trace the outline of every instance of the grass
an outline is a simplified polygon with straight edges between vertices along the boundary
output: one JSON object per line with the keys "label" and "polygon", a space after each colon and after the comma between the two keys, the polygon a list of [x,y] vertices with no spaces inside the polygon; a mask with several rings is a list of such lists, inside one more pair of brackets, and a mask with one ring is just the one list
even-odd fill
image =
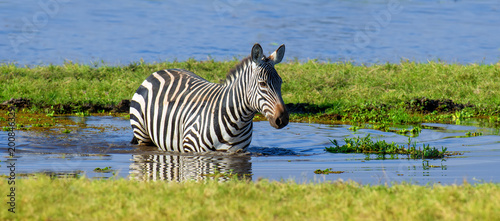
{"label": "grass", "polygon": [[[299,184],[291,182],[271,182],[264,180],[253,182],[233,180],[223,183],[217,181],[176,183],[172,182],[139,182],[120,179],[116,180],[91,180],[83,178],[71,179],[52,179],[45,175],[16,180],[16,214],[8,213],[6,206],[0,210],[0,219],[39,220],[404,220],[494,220],[500,218],[500,184],[488,184],[440,185],[424,186],[404,184],[395,184],[391,186],[379,185],[374,186],[343,182],[312,184]],[[0,182],[0,190],[8,189],[8,182]]]}
{"label": "grass", "polygon": [[[143,220],[361,220],[492,220],[500,218],[500,184],[426,186],[399,184],[388,186],[375,186],[344,183],[299,184],[290,182],[249,181],[233,179],[223,184],[214,181],[174,183],[156,182],[139,182],[127,180],[52,179],[45,176],[35,176],[16,180],[16,214],[10,214],[4,206],[0,213],[0,220],[18,219],[37,220]],[[284,80],[282,94],[286,103],[304,103],[304,114],[296,113],[290,117],[295,121],[333,121],[368,122],[376,129],[390,130],[390,125],[429,122],[450,122],[458,124],[471,117],[480,117],[495,125],[500,125],[500,64],[488,65],[469,64],[465,65],[430,62],[425,64],[403,61],[399,64],[380,64],[369,66],[356,66],[350,63],[319,63],[312,60],[305,63],[292,62],[279,64],[275,67]],[[32,66],[18,66],[14,64],[0,64],[0,103],[13,98],[26,98],[31,100],[33,107],[18,110],[16,121],[19,129],[32,130],[46,130],[55,125],[70,125],[75,124],[63,119],[55,119],[54,115],[63,112],[63,105],[72,108],[71,113],[84,117],[92,114],[85,107],[91,104],[106,107],[130,98],[142,81],[154,71],[170,68],[183,68],[194,72],[212,82],[222,82],[227,72],[239,61],[222,62],[189,60],[184,62],[147,63],[139,62],[124,66],[111,67],[104,64],[88,65],[69,63],[62,65]],[[358,137],[343,140],[357,151],[380,154],[408,154],[417,158],[428,158],[443,157],[447,150],[426,146],[417,151],[416,145],[406,148],[400,145]],[[442,102],[430,112],[425,103],[449,99],[454,103]],[[421,130],[415,126],[412,130],[399,130],[400,134],[418,134]],[[353,151],[337,142],[333,151]],[[6,112],[1,112],[0,125],[5,130]],[[321,174],[338,173],[330,168],[316,171]],[[235,176],[231,173],[220,173],[211,178]],[[0,189],[8,190],[8,182],[0,182]],[[438,167],[423,161],[425,167]],[[104,114],[104,109],[96,109],[97,113]],[[481,134],[471,133],[466,136],[476,136]],[[68,128],[61,133],[72,132]],[[360,127],[353,126],[353,132]]]}
{"label": "grass", "polygon": [[[350,63],[320,63],[312,60],[304,63],[292,62],[276,65],[276,69],[283,79],[282,94],[285,103],[306,103],[305,109],[309,113],[305,115],[295,114],[291,119],[298,121],[321,119],[326,119],[330,116],[337,116],[338,120],[358,122],[401,124],[424,122],[441,122],[445,121],[456,122],[472,117],[488,117],[491,122],[500,123],[500,64],[488,65],[471,64],[467,65],[439,63],[434,62],[422,63],[403,61],[399,64],[380,64],[369,66],[357,66]],[[3,89],[0,93],[0,102],[6,101],[12,98],[28,98],[37,108],[52,107],[59,111],[55,105],[66,104],[76,109],[72,112],[85,116],[89,114],[84,108],[86,104],[102,105],[115,105],[122,100],[131,98],[135,91],[145,78],[155,71],[170,68],[182,68],[192,71],[210,81],[218,83],[224,81],[226,73],[239,61],[225,61],[221,62],[188,60],[184,62],[146,63],[138,62],[123,66],[110,67],[103,64],[85,65],[68,62],[62,65],[32,66],[20,67],[14,64],[0,64],[0,85]],[[456,104],[462,104],[467,107],[456,109],[446,103],[436,108],[436,112],[426,112],[418,101],[424,98],[432,100],[450,99]],[[45,110],[49,115],[55,110]]]}
{"label": "grass", "polygon": [[375,103],[384,104],[396,104],[410,100],[416,97],[426,97],[435,99],[444,98],[460,103],[487,104],[500,104],[500,84],[500,65],[465,65],[438,63],[432,62],[423,64],[412,62],[403,62],[399,64],[387,64],[368,66],[355,66],[349,63],[331,63],[323,64],[311,61],[303,64],[287,64],[277,67],[279,73],[285,73],[284,79],[285,83],[283,87],[285,100],[289,102],[302,102],[320,104],[336,104],[359,105]]}
{"label": "grass", "polygon": [[73,63],[66,63],[60,66],[56,65],[23,67],[19,67],[13,64],[4,64],[0,65],[0,83],[3,89],[0,95],[0,100],[3,101],[13,98],[18,98],[22,97],[31,99],[34,104],[43,105],[70,104],[78,104],[82,105],[87,103],[104,105],[109,104],[115,104],[124,99],[130,99],[137,88],[150,74],[156,71],[169,68],[182,68],[194,71],[198,73],[209,80],[217,82],[224,78],[226,73],[236,62],[201,62],[190,60],[185,62],[173,62],[148,64],[141,62],[133,63],[126,66],[111,67],[105,65],[97,67],[97,65],[93,66]]}
{"label": "grass", "polygon": [[367,137],[362,138],[358,137],[352,138],[344,138],[345,144],[343,145],[339,145],[336,139],[330,142],[335,146],[327,147],[326,146],[325,150],[332,153],[355,153],[374,154],[381,155],[384,159],[386,154],[392,155],[391,158],[395,158],[394,154],[401,154],[408,155],[409,158],[414,159],[430,159],[443,158],[446,156],[452,155],[454,153],[447,152],[447,148],[441,146],[441,151],[435,147],[431,147],[428,145],[423,144],[422,148],[417,148],[416,142],[412,144],[411,142],[411,138],[408,138],[408,143],[407,147],[397,144],[393,142],[389,144],[384,140],[373,141],[369,135],[365,136]]}

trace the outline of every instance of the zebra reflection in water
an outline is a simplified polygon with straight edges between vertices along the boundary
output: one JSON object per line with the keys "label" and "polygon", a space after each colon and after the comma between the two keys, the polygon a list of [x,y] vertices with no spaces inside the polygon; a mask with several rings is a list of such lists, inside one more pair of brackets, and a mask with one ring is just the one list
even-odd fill
{"label": "zebra reflection in water", "polygon": [[130,175],[131,179],[135,179],[147,181],[152,180],[164,180],[181,182],[191,180],[197,180],[216,179],[220,181],[228,180],[235,177],[227,176],[213,176],[219,174],[237,174],[238,178],[251,179],[251,164],[249,155],[237,155],[233,156],[223,155],[197,155],[174,154],[170,155],[133,155],[130,167]]}

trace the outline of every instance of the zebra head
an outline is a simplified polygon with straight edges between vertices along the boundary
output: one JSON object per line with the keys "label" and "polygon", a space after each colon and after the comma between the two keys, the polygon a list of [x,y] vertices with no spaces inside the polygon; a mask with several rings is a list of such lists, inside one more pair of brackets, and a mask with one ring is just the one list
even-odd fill
{"label": "zebra head", "polygon": [[270,125],[278,129],[285,127],[289,121],[289,115],[281,95],[281,88],[282,80],[275,69],[273,65],[280,63],[284,57],[285,49],[285,45],[282,45],[268,57],[264,56],[262,48],[259,44],[255,44],[252,49],[251,53],[252,67],[252,73],[250,78],[249,87],[250,102],[252,107],[264,115],[270,123]]}

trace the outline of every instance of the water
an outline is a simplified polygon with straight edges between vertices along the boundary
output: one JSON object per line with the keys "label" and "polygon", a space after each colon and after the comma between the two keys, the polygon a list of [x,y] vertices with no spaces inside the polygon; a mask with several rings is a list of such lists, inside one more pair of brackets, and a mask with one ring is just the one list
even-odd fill
{"label": "water", "polygon": [[301,0],[279,1],[260,1],[224,0],[202,1],[189,0],[175,1],[74,1],[70,0],[48,1],[9,0],[0,2],[0,62],[15,62],[19,64],[61,64],[66,60],[89,64],[104,62],[110,65],[128,64],[143,59],[147,62],[195,59],[204,60],[210,57],[220,60],[247,57],[254,42],[260,42],[266,52],[271,52],[283,43],[287,46],[286,59],[333,61],[353,61],[357,63],[397,63],[404,59],[420,62],[439,60],[455,63],[497,63],[500,59],[500,45],[498,39],[500,32],[500,0],[450,0],[432,1],[388,0],[366,1],[309,1]]}
{"label": "water", "polygon": [[[297,182],[321,182],[340,179],[351,180],[364,184],[382,184],[396,182],[409,182],[424,185],[430,183],[453,184],[484,182],[500,182],[500,171],[495,169],[500,167],[500,131],[477,124],[459,125],[437,124],[426,124],[419,136],[413,139],[419,146],[423,143],[438,147],[445,146],[450,151],[461,151],[463,155],[449,157],[443,160],[409,160],[402,156],[398,159],[377,160],[375,154],[368,157],[363,154],[336,154],[325,152],[324,147],[332,145],[329,140],[337,139],[342,145],[344,137],[364,136],[369,135],[375,139],[383,139],[388,142],[407,143],[407,137],[390,132],[384,132],[368,129],[361,129],[356,132],[349,130],[350,125],[330,125],[299,123],[291,123],[282,130],[273,129],[266,121],[254,123],[254,137],[248,154],[229,155],[220,153],[192,154],[176,154],[157,151],[155,147],[143,147],[129,144],[132,134],[128,120],[115,117],[69,117],[80,124],[67,135],[56,130],[47,132],[16,131],[16,172],[18,176],[23,173],[46,172],[62,175],[72,174],[84,175],[91,178],[110,177],[114,176],[142,180],[172,180],[176,181],[209,179],[213,173],[227,173],[250,174],[249,179],[256,180],[263,178],[273,180],[293,180]],[[0,174],[8,174],[7,148],[3,144],[0,149],[1,166]],[[314,173],[315,169],[328,169],[344,172],[339,174],[319,175]],[[111,167],[112,172],[100,173],[93,171],[97,168]],[[466,137],[465,132],[481,132],[483,136],[473,137]],[[3,130],[0,134],[0,140],[7,140],[7,133]]]}

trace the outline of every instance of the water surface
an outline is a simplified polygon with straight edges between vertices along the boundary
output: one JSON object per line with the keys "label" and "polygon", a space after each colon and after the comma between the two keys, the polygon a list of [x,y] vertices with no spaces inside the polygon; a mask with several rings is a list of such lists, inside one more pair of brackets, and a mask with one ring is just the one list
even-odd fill
{"label": "water surface", "polygon": [[[429,183],[460,184],[464,182],[500,182],[500,171],[495,169],[500,167],[500,130],[477,125],[427,124],[418,137],[412,138],[420,147],[423,143],[438,147],[445,146],[450,151],[458,151],[464,154],[446,158],[442,160],[410,160],[401,154],[398,159],[378,160],[376,155],[352,154],[336,154],[325,152],[324,147],[331,145],[330,140],[337,139],[341,145],[345,137],[364,136],[369,134],[372,138],[403,144],[407,143],[408,137],[394,133],[368,129],[361,129],[356,132],[349,130],[350,125],[331,125],[300,123],[291,123],[282,130],[275,130],[266,121],[254,123],[254,138],[247,154],[228,155],[224,154],[180,154],[160,152],[153,147],[142,147],[129,144],[132,133],[128,120],[116,117],[69,117],[81,125],[68,134],[57,132],[16,131],[16,173],[48,172],[54,174],[77,174],[93,178],[118,176],[130,179],[149,180],[170,180],[177,181],[211,179],[210,174],[225,173],[250,174],[249,179],[256,180],[262,178],[273,180],[293,180],[297,182],[321,182],[340,179],[351,180],[365,184],[382,184],[396,182],[408,182],[425,185]],[[7,149],[2,145],[0,156],[3,160],[0,168],[1,174],[8,174]],[[344,172],[339,174],[317,175],[313,171],[327,168]],[[98,173],[93,169],[111,167],[113,171],[108,173]],[[473,137],[465,137],[466,132],[481,132],[483,136]],[[0,140],[7,140],[7,132],[1,131]]]}
{"label": "water surface", "polygon": [[87,64],[104,62],[111,65],[127,64],[143,59],[148,62],[182,60],[193,58],[203,61],[209,57],[219,60],[247,57],[254,42],[260,42],[266,52],[271,52],[281,44],[287,44],[285,59],[305,61],[309,59],[318,59],[324,61],[353,61],[357,63],[397,63],[404,59],[421,62],[440,59],[447,62],[470,63],[497,63],[500,59],[500,45],[498,39],[500,35],[500,1],[494,0],[423,1],[391,0],[363,1],[326,0],[316,1],[295,0],[285,1],[261,1],[223,0],[205,1],[193,0],[171,1],[95,1],[74,1],[70,0],[48,1],[7,0],[0,2],[0,61],[22,64],[60,64],[68,60]]}

